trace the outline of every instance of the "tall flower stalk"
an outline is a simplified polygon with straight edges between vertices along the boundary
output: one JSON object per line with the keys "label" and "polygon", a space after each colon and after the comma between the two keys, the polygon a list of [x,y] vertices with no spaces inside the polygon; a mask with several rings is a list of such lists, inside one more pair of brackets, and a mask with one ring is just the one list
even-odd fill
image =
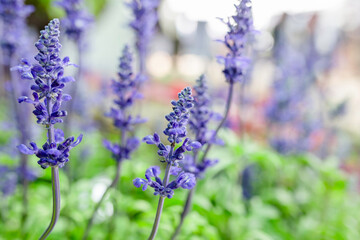
{"label": "tall flower stalk", "polygon": [[137,88],[137,84],[141,75],[134,75],[132,66],[133,58],[128,46],[124,47],[120,60],[118,76],[118,80],[113,80],[111,86],[114,94],[116,95],[116,99],[114,101],[114,106],[107,115],[109,117],[113,119],[113,125],[120,130],[120,139],[118,143],[112,143],[108,140],[104,140],[104,145],[112,154],[113,159],[116,161],[116,172],[114,178],[103,194],[100,200],[96,205],[87,223],[86,229],[82,239],[87,239],[89,233],[93,223],[96,213],[110,190],[111,189],[116,187],[119,181],[121,168],[123,160],[130,159],[132,153],[139,147],[139,139],[135,137],[131,137],[131,133],[136,125],[143,123],[145,120],[138,116],[131,115],[130,111],[136,100],[142,98],[142,97]]}
{"label": "tall flower stalk", "polygon": [[[55,3],[56,4],[64,9],[66,15],[61,21],[63,29],[64,28],[66,36],[72,41],[74,42],[77,48],[78,58],[78,64],[77,79],[78,81],[82,78],[83,62],[83,54],[85,45],[84,38],[86,31],[89,27],[90,23],[93,21],[93,17],[83,8],[83,0],[62,0]],[[65,133],[69,131],[71,126],[71,119],[73,115],[75,100],[69,103],[68,109],[69,113],[69,118],[65,122]],[[78,83],[75,83],[71,89],[70,93],[74,100],[78,94]]]}
{"label": "tall flower stalk", "polygon": [[[160,177],[160,167],[154,166],[147,169],[145,173],[145,179],[139,178],[134,179],[133,184],[138,188],[142,186],[142,190],[145,191],[149,185],[154,190],[154,195],[159,196],[159,200],[155,220],[149,238],[149,240],[155,239],[157,233],[164,204],[165,198],[172,198],[174,194],[174,190],[178,188],[191,189],[195,186],[196,182],[195,174],[185,172],[182,168],[178,167],[178,162],[184,159],[184,153],[200,148],[201,144],[196,141],[192,141],[186,137],[187,135],[186,127],[190,116],[190,110],[194,104],[194,99],[191,95],[191,90],[188,86],[178,94],[179,100],[171,102],[173,106],[173,112],[165,116],[166,119],[169,123],[163,133],[168,137],[169,145],[166,145],[161,142],[160,137],[157,133],[147,136],[142,140],[149,144],[153,144],[157,146],[158,150],[157,154],[163,159],[166,164],[165,174],[162,181]],[[170,176],[173,175],[177,177],[174,180],[170,182]],[[176,147],[176,144],[181,144],[180,146]]]}
{"label": "tall flower stalk", "polygon": [[[248,42],[249,36],[253,31],[252,11],[251,0],[241,0],[239,5],[235,5],[236,10],[236,14],[223,23],[227,25],[229,30],[225,36],[224,40],[220,41],[225,45],[228,50],[227,56],[217,57],[220,63],[224,64],[224,68],[223,72],[225,76],[226,81],[229,85],[227,98],[225,106],[225,112],[220,122],[212,133],[211,133],[209,138],[204,138],[204,133],[208,133],[207,126],[208,120],[210,116],[208,112],[199,110],[193,115],[194,119],[193,123],[202,123],[200,124],[195,124],[193,128],[195,130],[196,138],[195,140],[200,141],[203,145],[203,150],[202,155],[196,154],[187,158],[193,159],[188,166],[188,171],[193,171],[201,173],[208,167],[216,163],[216,161],[207,160],[207,156],[214,143],[216,143],[217,134],[224,124],[229,114],[231,106],[234,88],[234,84],[238,82],[243,83],[247,75],[246,72],[251,61],[246,56],[246,43]],[[190,210],[195,189],[192,189],[188,194],[180,219],[179,224],[173,234],[171,239],[176,239],[176,238],[180,231],[185,218]],[[198,98],[198,102],[195,101],[195,106],[200,109],[208,106],[205,104],[208,100],[205,96],[204,92],[207,89],[201,81],[197,85]]]}
{"label": "tall flower stalk", "polygon": [[31,88],[33,90],[32,97],[23,96],[18,99],[19,103],[25,102],[34,105],[35,110],[33,112],[37,119],[37,123],[45,126],[47,130],[47,141],[40,149],[35,142],[31,142],[29,147],[23,144],[17,146],[21,153],[30,155],[35,154],[39,159],[38,164],[44,169],[51,167],[53,206],[52,217],[49,225],[39,239],[46,239],[50,234],[57,222],[60,212],[60,193],[59,168],[63,167],[69,160],[69,153],[71,149],[79,144],[83,138],[81,134],[77,139],[70,137],[65,140],[63,130],[55,128],[55,124],[63,122],[62,117],[66,116],[67,112],[60,109],[62,102],[71,100],[71,96],[63,93],[63,89],[66,83],[74,81],[73,77],[67,76],[63,76],[64,72],[64,67],[71,65],[67,56],[62,60],[59,56],[61,45],[59,41],[60,31],[59,32],[60,23],[58,19],[52,19],[49,23],[40,33],[40,37],[35,45],[39,52],[34,58],[38,63],[33,65],[23,58],[22,65],[14,68],[20,71],[22,79],[33,81]]}
{"label": "tall flower stalk", "polygon": [[134,30],[136,38],[136,46],[138,54],[139,60],[139,73],[144,76],[146,75],[146,71],[145,64],[147,53],[147,47],[151,39],[154,34],[156,23],[157,25],[158,18],[156,10],[160,2],[159,0],[132,0],[128,5],[132,11],[134,18],[134,20],[130,22],[130,27]]}
{"label": "tall flower stalk", "polygon": [[[0,41],[1,41],[2,57],[4,68],[4,73],[9,77],[10,89],[10,97],[14,114],[17,129],[19,136],[19,143],[26,143],[29,139],[29,130],[27,118],[28,112],[24,109],[18,106],[16,99],[23,91],[22,84],[19,84],[17,77],[15,74],[10,73],[10,66],[18,59],[20,54],[24,51],[23,43],[25,36],[26,26],[25,22],[27,17],[33,10],[33,6],[25,5],[23,0],[0,0],[0,17],[2,24],[2,33]],[[28,183],[29,179],[26,177],[28,172],[28,156],[20,153],[20,180],[23,186],[23,196],[22,200],[23,204],[21,223],[23,224],[26,222],[28,209]]]}

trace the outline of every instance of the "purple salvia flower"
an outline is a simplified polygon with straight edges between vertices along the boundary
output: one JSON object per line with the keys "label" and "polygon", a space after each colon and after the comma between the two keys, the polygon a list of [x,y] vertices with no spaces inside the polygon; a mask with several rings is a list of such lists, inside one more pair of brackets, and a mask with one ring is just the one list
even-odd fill
{"label": "purple salvia flower", "polygon": [[[173,106],[173,111],[165,117],[168,122],[167,128],[165,129],[163,133],[168,136],[168,140],[171,145],[167,145],[163,144],[160,140],[160,136],[155,132],[154,135],[150,135],[143,138],[143,141],[149,144],[153,144],[157,145],[158,149],[158,155],[166,160],[165,161],[173,165],[177,165],[177,161],[184,159],[184,153],[187,152],[192,151],[201,147],[201,143],[197,141],[192,141],[188,138],[185,138],[187,134],[186,128],[190,115],[190,110],[194,105],[194,99],[191,95],[191,89],[188,87],[182,91],[178,94],[179,100],[177,101],[173,100],[171,102]],[[174,148],[176,143],[180,143],[183,142],[175,151]]]}
{"label": "purple salvia flower", "polygon": [[156,24],[157,24],[158,18],[156,10],[160,2],[159,0],[132,0],[128,5],[132,11],[134,16],[134,20],[130,22],[130,27],[135,31],[136,39],[136,45],[138,52],[139,56],[140,68],[140,74],[145,75],[145,60],[147,53],[147,46],[151,39],[154,33]]}
{"label": "purple salvia flower", "polygon": [[[225,123],[229,113],[231,105],[234,86],[235,83],[239,82],[244,83],[245,79],[248,75],[247,70],[250,64],[250,60],[245,56],[246,44],[250,37],[254,31],[253,27],[251,0],[241,0],[239,5],[235,5],[236,10],[236,14],[227,20],[228,21],[222,20],[227,25],[229,30],[225,36],[224,40],[220,41],[225,45],[229,52],[224,56],[218,57],[218,61],[224,65],[223,73],[225,74],[226,82],[230,85],[225,107],[225,112],[220,122],[209,138],[200,161],[202,165],[198,167],[195,162],[198,154],[195,152],[195,157],[186,163],[185,161],[184,168],[193,171],[196,175],[196,172],[201,173],[197,175],[200,176],[203,171],[210,166],[217,163],[206,159],[208,153],[212,145],[217,142],[216,138],[219,131]],[[191,206],[192,197],[195,191],[191,190],[188,194],[187,200],[182,213],[180,222],[172,236],[171,239],[174,240],[180,231],[183,222]]]}
{"label": "purple salvia flower", "polygon": [[186,172],[194,174],[197,179],[199,179],[203,178],[205,173],[208,168],[213,166],[217,164],[218,162],[218,160],[217,159],[213,160],[207,159],[209,158],[204,159],[198,163],[197,164],[195,160],[193,155],[187,154],[181,164],[181,165],[185,172]]}
{"label": "purple salvia flower", "polygon": [[254,188],[253,190],[254,184],[254,179],[255,169],[255,165],[251,164],[251,165],[246,166],[242,172],[241,177],[242,195],[244,199],[245,200],[249,201],[253,196],[254,192],[253,194]]}
{"label": "purple salvia flower", "polygon": [[[173,198],[174,190],[180,187],[186,189],[190,189],[194,187],[196,183],[196,179],[194,175],[189,173],[184,172],[178,173],[178,169],[175,171],[171,171],[177,175],[176,179],[169,183],[165,187],[159,176],[161,172],[159,166],[154,166],[147,169],[145,175],[145,179],[139,178],[134,179],[133,182],[134,186],[138,187],[138,188],[142,186],[142,190],[145,191],[148,186],[154,188],[154,195],[158,195],[162,197]],[[150,179],[155,177],[155,180]]]}
{"label": "purple salvia flower", "polygon": [[[125,46],[120,60],[118,76],[118,80],[113,80],[111,88],[116,96],[114,103],[115,105],[107,115],[109,117],[113,119],[113,125],[120,130],[124,136],[128,131],[132,131],[135,125],[145,122],[145,119],[143,119],[138,116],[131,116],[128,111],[133,105],[135,101],[142,98],[142,94],[140,94],[136,86],[137,79],[139,75],[133,75],[132,63],[133,59],[128,46]],[[108,150],[112,152],[114,159],[119,162],[125,159],[129,159],[132,152],[138,148],[140,142],[137,138],[133,137],[132,138],[122,139],[121,145],[116,143],[112,144],[108,141],[104,139],[104,145]]]}
{"label": "purple salvia flower", "polygon": [[[106,114],[109,117],[113,119],[113,125],[120,130],[120,143],[112,143],[107,140],[103,141],[104,146],[111,152],[113,158],[117,164],[115,177],[103,194],[100,201],[96,205],[87,223],[85,231],[82,238],[83,240],[87,239],[89,233],[92,226],[95,215],[109,190],[116,187],[119,180],[122,160],[130,159],[131,155],[138,147],[140,142],[138,138],[134,137],[128,137],[128,133],[133,130],[135,125],[145,122],[145,119],[140,118],[139,116],[133,117],[129,112],[133,106],[136,100],[142,98],[142,96],[139,92],[136,84],[140,75],[133,74],[133,67],[132,69],[133,58],[128,46],[125,46],[122,53],[120,60],[118,75],[118,79],[112,81],[111,89],[116,96],[115,100],[113,101],[115,106],[111,108],[110,113]],[[146,189],[147,185],[146,183],[142,189]]]}
{"label": "purple salvia flower", "polygon": [[210,132],[208,128],[208,124],[212,118],[213,113],[210,107],[211,103],[210,97],[208,93],[208,88],[206,78],[204,75],[201,75],[199,79],[197,80],[196,85],[193,89],[196,91],[196,95],[194,97],[195,101],[194,102],[194,106],[191,110],[191,116],[189,120],[189,124],[190,128],[195,134],[195,139],[203,145],[209,142],[210,138],[212,134]]}
{"label": "purple salvia flower", "polygon": [[24,0],[0,0],[0,18],[2,21],[2,28],[1,46],[3,52],[4,60],[3,58],[4,64],[9,66],[11,63],[11,57],[15,54],[21,43],[25,29],[25,20],[30,13],[32,13],[34,9],[33,6],[28,5],[24,5]]}
{"label": "purple salvia flower", "polygon": [[186,129],[186,125],[188,122],[190,115],[190,110],[194,105],[194,99],[191,95],[191,89],[188,87],[182,91],[178,94],[179,100],[177,101],[174,100],[170,102],[173,106],[173,112],[165,116],[166,120],[169,122],[166,129],[164,130],[164,134],[168,136],[168,141],[171,143],[180,143],[187,134]]}
{"label": "purple salvia flower", "polygon": [[[189,119],[190,111],[194,104],[194,99],[191,95],[191,88],[187,87],[178,94],[179,101],[170,101],[173,106],[173,111],[165,117],[168,122],[167,128],[164,130],[164,134],[168,136],[168,140],[171,145],[166,145],[161,142],[160,137],[157,133],[144,137],[143,141],[149,144],[157,145],[158,149],[158,155],[164,159],[166,163],[165,177],[161,180],[160,177],[160,168],[156,166],[148,169],[145,174],[145,179],[139,178],[134,179],[133,182],[134,186],[139,188],[141,185],[144,192],[148,186],[154,188],[154,195],[158,195],[160,196],[157,213],[151,234],[150,235],[149,239],[154,239],[157,231],[165,198],[173,198],[174,190],[178,188],[191,189],[196,185],[196,178],[194,174],[182,171],[178,166],[178,161],[183,160],[185,152],[193,151],[201,147],[201,143],[196,141],[192,141],[187,137],[186,126]],[[169,182],[170,175],[178,176],[173,181]],[[181,143],[181,145],[175,149],[176,143]]]}
{"label": "purple salvia flower", "polygon": [[16,188],[17,180],[17,176],[9,167],[4,165],[0,165],[0,193],[2,197],[5,197],[10,195],[13,194]]}
{"label": "purple salvia flower", "polygon": [[61,7],[66,11],[66,16],[62,20],[62,25],[65,30],[65,34],[72,40],[79,43],[83,37],[85,31],[93,20],[93,16],[90,15],[86,10],[82,9],[83,0],[62,0],[55,3]]}
{"label": "purple salvia flower", "polygon": [[[191,110],[191,115],[189,120],[189,124],[190,128],[195,135],[195,140],[199,142],[203,146],[206,144],[216,144],[222,141],[219,139],[214,139],[213,131],[208,126],[211,120],[216,119],[216,114],[210,109],[211,101],[208,91],[207,80],[203,74],[197,81],[195,88],[196,94],[194,97],[194,106]],[[186,155],[185,159],[181,164],[185,171],[194,174],[198,178],[202,178],[207,168],[215,165],[219,161],[215,160],[211,160],[203,158],[200,163],[197,163],[198,157],[197,151],[194,155]]]}
{"label": "purple salvia flower", "polygon": [[52,19],[44,30],[40,31],[40,36],[35,45],[39,52],[34,58],[39,63],[33,65],[23,59],[22,65],[14,68],[20,71],[22,78],[28,80],[35,82],[31,87],[33,98],[23,96],[18,99],[19,103],[26,102],[34,105],[35,109],[33,112],[37,119],[37,123],[45,126],[47,130],[47,142],[43,144],[42,149],[38,148],[36,144],[31,142],[29,147],[22,144],[17,147],[24,154],[35,154],[39,159],[38,164],[43,168],[51,167],[53,198],[53,206],[51,222],[40,238],[41,239],[46,239],[52,231],[56,224],[60,213],[60,197],[59,168],[63,167],[65,163],[69,161],[69,154],[70,150],[81,142],[82,138],[82,134],[76,139],[71,137],[64,140],[64,135],[62,131],[54,129],[54,124],[63,122],[61,118],[67,115],[66,111],[60,110],[61,102],[71,100],[70,96],[62,93],[66,83],[74,81],[73,77],[64,76],[64,67],[70,65],[68,56],[61,60],[59,55],[61,47],[59,42],[60,30],[59,32],[60,23],[58,19]]}
{"label": "purple salvia flower", "polygon": [[32,65],[26,60],[22,60],[22,65],[15,68],[21,72],[21,77],[26,80],[31,80],[35,83],[30,87],[33,91],[33,99],[23,96],[18,99],[19,103],[24,102],[33,104],[35,108],[33,112],[37,119],[37,123],[45,125],[47,129],[52,129],[48,133],[49,142],[43,145],[43,149],[38,150],[35,143],[31,144],[32,148],[29,148],[22,144],[18,147],[21,152],[25,154],[34,154],[40,158],[39,163],[43,169],[49,166],[57,166],[62,167],[68,160],[69,150],[81,142],[82,136],[81,134],[76,141],[71,137],[60,143],[64,139],[64,135],[60,129],[54,129],[54,124],[63,122],[61,118],[67,115],[66,111],[60,109],[62,102],[71,100],[70,96],[61,92],[66,83],[74,81],[73,77],[63,76],[65,66],[71,65],[67,56],[62,60],[59,56],[61,45],[58,40],[60,35],[59,26],[59,19],[54,19],[41,32],[40,38],[35,45],[39,52],[35,57],[39,64]]}
{"label": "purple salvia flower", "polygon": [[236,14],[224,22],[228,27],[229,30],[225,36],[224,40],[220,41],[228,48],[229,52],[225,57],[218,57],[218,59],[225,67],[223,71],[226,78],[226,81],[230,83],[241,82],[243,81],[244,76],[246,76],[246,70],[249,66],[250,60],[244,56],[245,52],[246,43],[251,35],[254,31],[253,26],[251,0],[241,0],[240,5],[235,5],[236,9]]}

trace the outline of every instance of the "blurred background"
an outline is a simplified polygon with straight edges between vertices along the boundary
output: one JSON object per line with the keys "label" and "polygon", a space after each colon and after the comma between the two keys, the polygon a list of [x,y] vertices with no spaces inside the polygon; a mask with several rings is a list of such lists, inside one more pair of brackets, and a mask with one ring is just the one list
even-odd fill
{"label": "blurred background", "polygon": [[[181,239],[360,239],[359,163],[360,137],[360,26],[360,0],[253,0],[253,19],[256,32],[250,42],[249,54],[252,64],[245,82],[237,85],[229,118],[220,136],[226,144],[214,148],[210,154],[220,160],[198,184],[193,210],[184,224]],[[61,185],[63,193],[61,218],[51,239],[79,239],[85,226],[85,221],[114,174],[114,163],[109,152],[102,145],[102,138],[116,139],[119,134],[104,115],[112,107],[111,79],[115,77],[122,48],[128,43],[135,54],[135,34],[128,25],[133,16],[125,1],[113,0],[85,0],[84,7],[95,17],[85,33],[81,80],[78,87],[79,95],[75,104],[72,133],[84,133],[84,142],[74,151],[65,174],[61,172]],[[163,132],[166,122],[163,116],[171,111],[170,100],[177,98],[177,93],[186,86],[193,86],[201,74],[207,75],[215,112],[223,114],[227,90],[222,66],[215,58],[228,52],[221,42],[228,27],[218,19],[234,15],[236,0],[162,0],[157,10],[159,18],[154,36],[149,44],[146,68],[149,78],[142,90],[144,98],[133,110],[149,120],[134,132],[141,138],[154,132]],[[31,158],[32,180],[29,186],[29,221],[24,225],[20,225],[21,195],[15,169],[18,163],[16,128],[11,119],[11,109],[2,98],[0,117],[0,239],[36,239],[50,217],[50,173],[37,167],[35,158]],[[119,187],[106,201],[100,210],[90,237],[96,239],[145,239],[151,228],[157,200],[150,192],[144,192],[132,186],[132,179],[142,176],[147,167],[158,163],[155,149],[144,144],[124,166]],[[36,7],[28,19],[29,33],[29,57],[36,54],[35,44],[39,32],[53,17],[62,18],[65,13],[50,0],[30,0],[25,2]],[[168,239],[179,219],[186,193],[179,191],[174,198],[166,201],[158,239]],[[63,35],[61,41],[63,48],[61,56],[69,56],[73,63],[78,63],[77,46]],[[42,141],[46,138],[41,128],[33,120],[30,124],[32,139]],[[115,227],[106,225],[112,216],[115,220]],[[67,70],[70,75],[76,75],[76,68]]]}

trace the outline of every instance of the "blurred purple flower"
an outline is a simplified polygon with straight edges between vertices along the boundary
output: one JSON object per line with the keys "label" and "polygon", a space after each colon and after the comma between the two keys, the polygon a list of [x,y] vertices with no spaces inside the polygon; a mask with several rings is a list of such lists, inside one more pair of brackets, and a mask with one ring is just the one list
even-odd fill
{"label": "blurred purple flower", "polygon": [[61,21],[63,26],[65,30],[65,34],[72,40],[79,43],[83,37],[84,32],[93,21],[93,16],[86,11],[87,10],[82,9],[83,0],[63,0],[54,3],[65,9],[66,15]]}
{"label": "blurred purple flower", "polygon": [[22,40],[26,26],[25,22],[27,17],[34,11],[34,7],[30,5],[24,5],[24,0],[0,0],[0,18],[2,21],[2,30],[3,34],[1,36],[1,46],[3,53],[3,63],[9,66],[11,63],[11,59],[21,45],[22,44]]}
{"label": "blurred purple flower", "polygon": [[222,20],[228,27],[228,31],[224,39],[220,41],[228,48],[229,52],[225,57],[218,57],[218,61],[225,65],[223,72],[226,78],[226,81],[232,84],[236,82],[241,82],[244,80],[244,76],[246,76],[246,71],[250,64],[250,60],[244,56],[246,43],[249,39],[250,35],[254,32],[253,26],[252,13],[252,5],[250,0],[241,0],[240,5],[235,5],[237,14],[226,20]]}
{"label": "blurred purple flower", "polygon": [[156,9],[161,1],[158,0],[133,0],[127,4],[132,11],[134,16],[134,20],[129,23],[130,27],[135,31],[136,39],[136,46],[138,50],[140,65],[140,74],[144,75],[145,71],[145,60],[147,53],[147,47],[155,31],[155,27],[157,23],[158,19]]}
{"label": "blurred purple flower", "polygon": [[[133,73],[132,64],[133,58],[128,46],[125,46],[122,53],[120,60],[118,76],[118,80],[113,80],[111,87],[116,97],[114,101],[115,107],[111,108],[110,113],[105,115],[113,119],[113,125],[121,131],[121,135],[125,136],[127,132],[133,130],[135,125],[143,123],[147,120],[138,117],[140,116],[133,117],[129,112],[135,101],[142,98],[142,94],[139,93],[136,83],[140,75],[134,75]],[[120,145],[116,143],[112,144],[107,139],[103,142],[105,147],[112,152],[113,157],[117,162],[130,158],[131,153],[137,149],[140,141],[135,137],[130,138],[122,137]]]}

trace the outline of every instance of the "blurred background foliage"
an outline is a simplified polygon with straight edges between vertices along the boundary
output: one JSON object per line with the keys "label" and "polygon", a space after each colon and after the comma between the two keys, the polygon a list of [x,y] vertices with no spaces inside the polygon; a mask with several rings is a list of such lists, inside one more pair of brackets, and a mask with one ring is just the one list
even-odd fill
{"label": "blurred background foliage", "polygon": [[[222,135],[226,146],[214,149],[213,155],[221,159],[218,165],[209,171],[206,176],[206,181],[198,181],[193,208],[185,222],[179,239],[333,239],[359,239],[360,220],[356,217],[360,214],[358,193],[350,179],[339,169],[337,160],[333,157],[323,161],[313,155],[283,156],[266,147],[258,145],[250,140],[244,145],[237,136],[227,129]],[[144,162],[156,160],[152,147],[143,145],[130,161],[125,162],[118,190],[112,191],[101,208],[91,235],[91,239],[117,239],[123,235],[128,239],[145,239],[150,231],[156,210],[157,199],[153,197],[151,192],[141,192],[131,184],[132,179],[143,174]],[[92,154],[83,160],[80,153],[72,157],[72,169],[75,177],[70,181],[62,171],[61,177],[62,205],[60,220],[51,237],[53,239],[79,239],[82,235],[87,217],[91,212],[98,197],[97,193],[104,191],[110,180],[113,173],[114,164],[108,152],[98,144],[103,136],[93,133],[85,139],[84,145],[92,146]],[[21,189],[1,201],[1,239],[36,239],[41,233],[44,220],[50,218],[51,211],[46,200],[51,199],[50,182],[50,171],[45,171],[43,175],[30,184],[30,214],[28,223],[21,229],[18,221],[21,211]],[[186,195],[186,191],[178,191],[173,199],[166,201],[159,231],[158,239],[167,239],[178,222]],[[242,169],[252,164],[252,194],[250,199],[244,199],[240,182]],[[116,211],[115,226],[109,226],[109,219],[113,217]],[[11,163],[11,159],[6,159],[2,154],[1,161]]]}

